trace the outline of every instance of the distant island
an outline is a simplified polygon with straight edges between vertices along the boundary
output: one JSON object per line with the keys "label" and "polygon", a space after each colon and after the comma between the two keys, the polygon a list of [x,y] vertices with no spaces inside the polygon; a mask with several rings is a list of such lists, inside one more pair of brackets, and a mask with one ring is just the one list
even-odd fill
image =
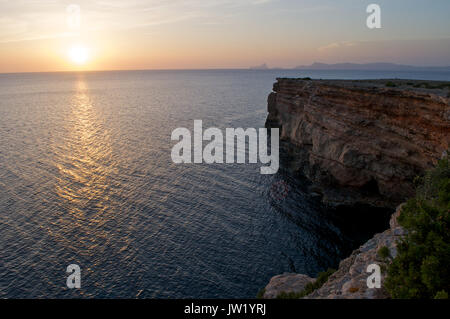
{"label": "distant island", "polygon": [[[416,66],[382,62],[361,64],[357,63],[342,63],[330,64],[324,63],[316,62],[310,65],[300,65],[291,69],[306,70],[367,70],[390,71],[450,71],[450,66]],[[262,65],[250,67],[250,69],[255,70],[282,69],[280,68],[269,68],[267,64],[263,63]]]}
{"label": "distant island", "polygon": [[265,70],[269,69],[269,68],[266,63],[264,63],[258,66],[253,66],[248,69],[255,70]]}

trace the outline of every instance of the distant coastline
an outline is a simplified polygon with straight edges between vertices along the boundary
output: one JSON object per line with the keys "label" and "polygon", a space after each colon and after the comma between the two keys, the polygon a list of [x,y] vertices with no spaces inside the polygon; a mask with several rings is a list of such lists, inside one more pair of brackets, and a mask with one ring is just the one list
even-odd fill
{"label": "distant coastline", "polygon": [[299,70],[341,70],[378,71],[443,71],[445,72],[450,71],[450,66],[418,66],[389,63],[380,62],[374,63],[340,63],[330,64],[324,63],[316,62],[310,65],[301,65],[291,68],[285,68],[275,67],[271,68],[265,63],[258,66],[253,66],[248,69],[255,70],[264,70],[275,69],[273,70],[283,69],[290,70],[288,69]]}

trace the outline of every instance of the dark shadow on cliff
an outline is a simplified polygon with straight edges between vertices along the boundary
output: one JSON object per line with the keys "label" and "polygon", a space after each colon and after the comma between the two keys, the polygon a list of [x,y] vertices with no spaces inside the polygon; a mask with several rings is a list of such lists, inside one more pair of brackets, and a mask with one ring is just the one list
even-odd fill
{"label": "dark shadow on cliff", "polygon": [[375,234],[384,231],[389,225],[389,219],[394,210],[387,208],[380,208],[367,205],[348,205],[332,206],[323,203],[321,193],[314,191],[313,185],[305,177],[295,173],[290,169],[282,166],[274,177],[273,185],[285,185],[282,190],[287,189],[286,197],[273,196],[273,189],[269,191],[270,202],[276,212],[286,218],[298,227],[299,246],[298,251],[308,262],[305,267],[295,265],[295,262],[289,261],[286,271],[302,273],[315,277],[319,271],[338,267],[339,262],[350,255],[352,251],[363,244]]}

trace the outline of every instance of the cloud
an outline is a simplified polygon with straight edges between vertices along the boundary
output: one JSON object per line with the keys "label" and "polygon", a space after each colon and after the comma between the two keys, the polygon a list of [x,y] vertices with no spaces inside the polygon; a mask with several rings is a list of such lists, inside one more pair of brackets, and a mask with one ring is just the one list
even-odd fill
{"label": "cloud", "polygon": [[322,52],[340,48],[349,47],[355,46],[357,44],[354,42],[347,41],[344,41],[340,42],[335,42],[322,46],[317,49],[320,52]]}
{"label": "cloud", "polygon": [[351,42],[347,41],[330,43],[317,49],[317,53],[316,57],[327,63],[348,62],[358,63],[379,62],[385,62],[425,66],[450,65],[450,38],[447,37],[443,38],[398,39],[370,41],[357,41]]}
{"label": "cloud", "polygon": [[20,0],[10,1],[0,0],[0,43],[34,40],[50,38],[67,37],[70,30],[66,30],[67,6],[72,3],[78,4],[81,9],[82,30],[86,32],[103,30],[116,31],[150,27],[165,24],[172,24],[191,19],[205,20],[202,22],[221,21],[228,16],[226,9],[235,11],[239,8],[265,4],[275,0],[132,0],[90,0],[66,1],[50,0],[30,1]]}

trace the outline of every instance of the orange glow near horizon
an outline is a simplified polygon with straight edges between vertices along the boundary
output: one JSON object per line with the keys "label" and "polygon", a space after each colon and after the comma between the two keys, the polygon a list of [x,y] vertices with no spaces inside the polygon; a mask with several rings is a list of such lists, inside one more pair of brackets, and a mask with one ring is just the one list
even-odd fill
{"label": "orange glow near horizon", "polygon": [[[351,5],[350,1],[340,2],[308,0],[294,1],[276,0],[238,0],[216,1],[202,0],[178,1],[137,0],[128,2],[119,0],[101,1],[83,1],[78,5],[59,0],[52,1],[36,0],[24,6],[19,2],[0,1],[0,73],[19,72],[84,71],[107,70],[245,68],[266,64],[270,67],[292,68],[301,65],[309,65],[314,62],[333,63],[351,62],[356,63],[385,62],[425,66],[450,65],[450,22],[446,14],[450,9],[450,2],[442,0],[432,8],[416,0],[418,9],[406,11],[391,1],[380,0],[383,14],[387,12],[394,17],[380,29],[371,30],[366,27],[366,4]],[[433,20],[431,14],[421,15],[425,9],[433,10]]]}

